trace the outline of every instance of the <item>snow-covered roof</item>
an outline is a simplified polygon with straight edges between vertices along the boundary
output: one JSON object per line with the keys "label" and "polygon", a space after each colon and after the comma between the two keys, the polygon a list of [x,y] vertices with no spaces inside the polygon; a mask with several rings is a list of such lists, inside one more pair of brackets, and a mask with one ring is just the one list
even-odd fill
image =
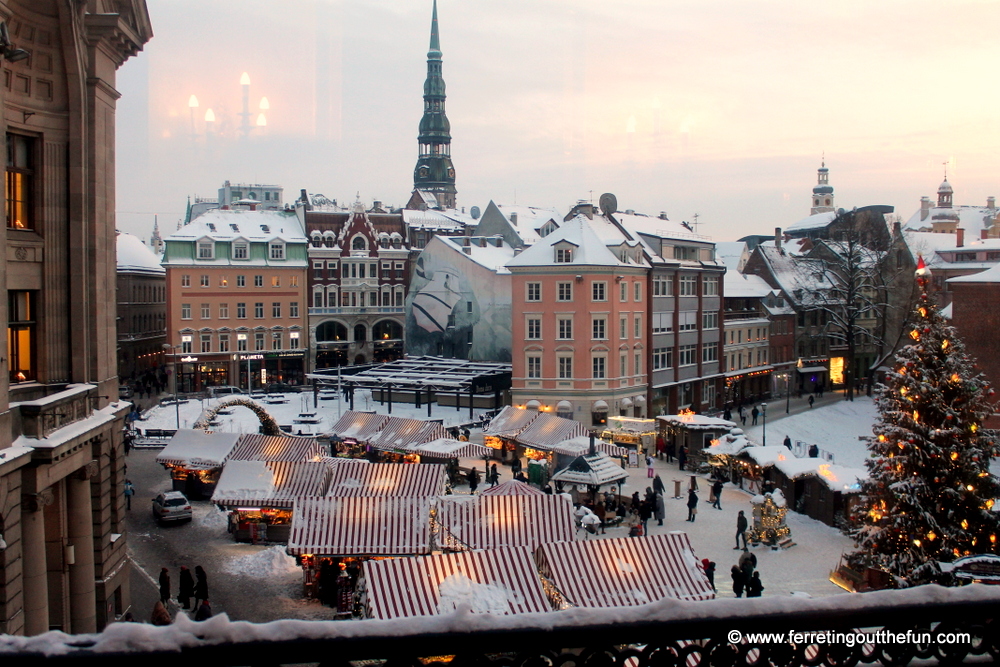
{"label": "snow-covered roof", "polygon": [[331,471],[322,461],[283,461],[229,460],[224,468],[212,497],[214,503],[235,506],[244,505],[291,508],[295,498],[314,497],[324,495]]}
{"label": "snow-covered roof", "polygon": [[622,468],[621,464],[602,452],[596,452],[596,454],[579,456],[566,467],[551,476],[551,480],[568,484],[578,484],[590,487],[598,487],[606,485],[619,483],[628,478],[628,472]]}
{"label": "snow-covered roof", "polygon": [[[467,256],[473,261],[490,270],[500,274],[509,274],[506,264],[515,256],[514,249],[499,237],[495,239],[488,239],[484,247],[479,244],[479,238],[472,238],[469,246],[464,246],[464,242],[460,240],[468,237],[448,237],[438,236],[437,238],[452,249]],[[500,242],[499,248],[495,243]]]}
{"label": "snow-covered roof", "polygon": [[995,283],[1000,282],[1000,264],[995,264],[993,267],[981,272],[968,275],[951,278],[945,281],[949,283]]}
{"label": "snow-covered roof", "polygon": [[762,244],[757,248],[770,266],[775,279],[788,297],[801,304],[808,304],[818,299],[816,292],[833,289],[834,285],[830,281],[822,260],[805,258],[781,251],[773,246]]}
{"label": "snow-covered roof", "polygon": [[796,458],[788,449],[781,445],[776,446],[757,446],[749,447],[743,450],[742,454],[754,461],[759,466],[764,467],[777,464],[779,461],[783,461]]}
{"label": "snow-covered roof", "polygon": [[214,241],[228,241],[243,239],[254,242],[281,240],[287,242],[308,243],[296,214],[282,211],[262,210],[256,211],[213,209],[203,214],[166,238],[165,241],[192,241],[208,237]]}
{"label": "snow-covered roof", "polygon": [[527,495],[461,495],[440,496],[437,500],[437,531],[435,535],[436,547],[443,550],[456,551],[505,547],[526,546],[534,550],[542,544],[573,540],[575,532],[572,504],[565,495],[557,494]]}
{"label": "snow-covered roof", "polygon": [[764,279],[757,275],[740,273],[734,269],[727,268],[724,278],[724,297],[749,298],[766,298],[773,290]]}
{"label": "snow-covered roof", "polygon": [[156,458],[156,462],[165,465],[176,465],[193,469],[208,469],[222,467],[242,435],[238,433],[215,433],[192,429],[179,429]]}
{"label": "snow-covered roof", "polygon": [[446,229],[461,232],[465,225],[454,216],[442,211],[430,209],[424,210],[402,209],[403,222],[412,228],[419,229],[441,230]]}
{"label": "snow-covered roof", "polygon": [[117,271],[122,272],[131,272],[150,273],[162,275],[166,273],[160,263],[161,258],[147,246],[137,237],[131,234],[119,232],[116,239],[117,255]]}
{"label": "snow-covered roof", "polygon": [[981,230],[992,225],[997,215],[1000,210],[987,208],[986,206],[954,206],[950,207],[930,207],[925,219],[921,220],[922,211],[918,209],[907,221],[902,228],[909,230],[931,230],[933,222],[957,221],[957,227],[965,230],[968,235],[978,236]]}
{"label": "snow-covered roof", "polygon": [[614,218],[631,233],[667,239],[682,239],[696,242],[711,243],[711,238],[697,234],[684,224],[655,216],[651,216],[638,213],[619,212],[614,213]]}
{"label": "snow-covered roof", "polygon": [[[494,201],[494,204],[515,231],[525,245],[532,245],[542,239],[540,231],[550,220],[557,228],[561,224],[565,215],[554,209],[525,206],[498,204]],[[513,220],[511,214],[515,214]]]}
{"label": "snow-covered roof", "polygon": [[723,455],[735,456],[749,447],[753,446],[741,429],[732,429],[730,433],[722,436],[714,441],[712,445],[704,449],[705,453],[718,456]]}
{"label": "snow-covered roof", "polygon": [[837,213],[833,211],[814,214],[809,216],[787,226],[783,231],[790,234],[825,228],[837,217]]}
{"label": "snow-covered roof", "polygon": [[[507,263],[507,267],[549,266],[554,264],[554,246],[565,241],[573,246],[572,260],[567,266],[648,266],[644,259],[638,264],[631,260],[623,262],[608,246],[595,231],[594,227],[601,229],[602,233],[606,232],[607,221],[592,226],[589,219],[581,214],[566,222],[558,229],[522,252]],[[627,239],[618,232],[619,243],[627,243]]]}
{"label": "snow-covered roof", "polygon": [[699,414],[680,414],[676,415],[663,415],[657,416],[657,420],[661,420],[669,424],[673,424],[680,425],[687,429],[694,430],[729,430],[736,426],[735,422]]}

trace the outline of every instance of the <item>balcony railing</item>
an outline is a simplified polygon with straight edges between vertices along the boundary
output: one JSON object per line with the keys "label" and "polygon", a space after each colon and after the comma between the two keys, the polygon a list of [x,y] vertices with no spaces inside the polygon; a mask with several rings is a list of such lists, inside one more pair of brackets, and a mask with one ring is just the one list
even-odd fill
{"label": "balcony railing", "polygon": [[569,665],[584,667],[750,667],[878,664],[892,665],[996,662],[1000,649],[996,615],[1000,605],[1000,589],[982,584],[946,590],[935,586],[907,590],[842,595],[819,599],[789,597],[691,602],[668,600],[641,606],[502,616],[472,614],[466,606],[446,615],[394,621],[283,621],[269,624],[235,623],[220,615],[200,624],[181,616],[169,628],[117,622],[102,634],[74,636],[52,633],[36,638],[0,636],[0,662],[6,667],[64,664],[133,667],[137,664],[208,664],[214,667],[311,663],[341,667],[364,664],[392,667],[435,665],[518,667]]}
{"label": "balcony railing", "polygon": [[405,308],[392,306],[370,306],[368,307],[324,307],[320,308],[314,307],[309,307],[309,315],[347,315],[370,314],[403,314]]}

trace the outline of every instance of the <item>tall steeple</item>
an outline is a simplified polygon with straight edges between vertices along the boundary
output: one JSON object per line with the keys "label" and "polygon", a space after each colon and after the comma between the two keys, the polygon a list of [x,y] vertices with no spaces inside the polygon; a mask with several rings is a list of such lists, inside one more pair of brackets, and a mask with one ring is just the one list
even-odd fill
{"label": "tall steeple", "polygon": [[424,112],[420,123],[418,140],[419,154],[414,173],[414,189],[434,193],[441,208],[454,208],[456,201],[455,172],[450,155],[450,125],[445,112],[445,85],[442,75],[442,54],[440,47],[436,0],[434,0],[429,51],[427,55],[427,75],[424,85]]}
{"label": "tall steeple", "polygon": [[829,169],[825,167],[825,156],[818,171],[817,184],[813,189],[812,204],[810,215],[826,212],[831,212],[835,210],[834,203],[834,190],[829,184]]}

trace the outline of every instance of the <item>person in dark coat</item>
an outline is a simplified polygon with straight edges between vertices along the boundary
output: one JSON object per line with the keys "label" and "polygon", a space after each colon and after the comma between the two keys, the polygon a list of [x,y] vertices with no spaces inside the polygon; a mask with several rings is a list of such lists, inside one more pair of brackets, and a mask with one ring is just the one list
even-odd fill
{"label": "person in dark coat", "polygon": [[687,504],[688,510],[688,516],[687,521],[694,523],[697,511],[698,497],[696,492],[693,489],[689,491]]}
{"label": "person in dark coat", "polygon": [[792,442],[790,436],[786,435],[783,442],[784,446],[791,451],[792,449]]}
{"label": "person in dark coat", "polygon": [[656,475],[653,482],[652,488],[655,494],[665,494],[665,486],[660,476]]}
{"label": "person in dark coat", "polygon": [[479,480],[479,476],[478,472],[474,466],[469,472],[467,476],[468,483],[470,488],[470,493],[475,493],[478,485]]}
{"label": "person in dark coat", "polygon": [[721,493],[724,486],[724,482],[720,479],[716,479],[716,481],[714,482],[711,490],[714,497],[712,507],[714,507],[721,510]]}
{"label": "person in dark coat", "polygon": [[679,450],[677,455],[678,463],[678,469],[681,471],[685,470],[685,465],[687,457],[687,447],[682,445]]}
{"label": "person in dark coat", "polygon": [[199,609],[199,601],[205,601],[208,597],[208,591],[207,576],[201,565],[195,567],[196,582],[194,592],[194,607]]}
{"label": "person in dark coat", "polygon": [[810,409],[813,408],[814,403],[815,399],[813,395],[809,395],[808,401]]}
{"label": "person in dark coat", "polygon": [[751,411],[752,423],[753,426],[756,426],[760,412],[755,404]]}
{"label": "person in dark coat", "polygon": [[746,531],[748,527],[748,523],[743,510],[740,510],[738,514],[737,521],[736,546],[733,548],[737,550],[740,549],[740,539],[742,536],[743,544],[743,548],[747,549]]}
{"label": "person in dark coat", "polygon": [[748,585],[752,574],[753,574],[757,564],[757,560],[755,554],[751,553],[746,547],[743,551],[737,563],[744,574],[745,579]]}
{"label": "person in dark coat", "polygon": [[184,610],[189,609],[190,605],[190,598],[194,596],[194,590],[195,586],[194,579],[189,569],[185,566],[181,566],[180,570],[178,603],[179,602]]}
{"label": "person in dark coat", "polygon": [[164,606],[167,604],[170,598],[170,578],[168,568],[162,568],[159,577],[159,586],[160,600]]}
{"label": "person in dark coat", "polygon": [[154,606],[151,616],[151,623],[156,626],[163,626],[170,625],[172,622],[171,616],[164,605],[163,601],[157,601]]}
{"label": "person in dark coat", "polygon": [[511,473],[516,476],[516,474],[522,470],[522,466],[521,462],[519,458],[515,456],[511,464]]}
{"label": "person in dark coat", "polygon": [[197,621],[203,621],[207,620],[212,617],[212,612],[210,604],[206,598],[201,604],[198,608],[194,620]]}
{"label": "person in dark coat", "polygon": [[665,516],[665,506],[662,492],[657,492],[654,497],[654,515],[658,522],[658,526],[662,526]]}
{"label": "person in dark coat", "polygon": [[746,580],[742,571],[738,565],[733,565],[731,571],[731,575],[733,583],[732,589],[736,598],[741,598],[746,584]]}
{"label": "person in dark coat", "polygon": [[491,486],[497,486],[499,478],[499,473],[498,473],[496,464],[494,463],[490,468],[490,482]]}
{"label": "person in dark coat", "polygon": [[706,558],[701,561],[703,570],[714,592],[717,590],[714,583],[714,576],[716,569],[716,563]]}
{"label": "person in dark coat", "polygon": [[653,515],[654,511],[654,505],[651,499],[647,499],[639,504],[639,514],[641,521],[644,535],[648,535],[648,521]]}
{"label": "person in dark coat", "polygon": [[760,579],[759,572],[754,571],[746,587],[747,589],[747,597],[760,597],[764,588]]}
{"label": "person in dark coat", "polygon": [[746,413],[742,405],[739,405],[738,413],[742,426],[746,426]]}
{"label": "person in dark coat", "polygon": [[639,492],[635,491],[632,495],[631,500],[631,507],[632,511],[638,512],[640,507],[640,499]]}
{"label": "person in dark coat", "polygon": [[814,444],[809,446],[808,453],[810,458],[818,458],[819,454],[819,449],[818,445]]}
{"label": "person in dark coat", "polygon": [[724,420],[728,421],[732,421],[732,414],[731,409],[727,406],[724,411],[723,418]]}

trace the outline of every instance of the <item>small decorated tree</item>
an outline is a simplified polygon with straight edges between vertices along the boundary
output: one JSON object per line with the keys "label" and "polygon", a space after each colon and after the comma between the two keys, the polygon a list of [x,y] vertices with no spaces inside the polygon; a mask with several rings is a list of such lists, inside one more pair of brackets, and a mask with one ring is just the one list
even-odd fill
{"label": "small decorated tree", "polygon": [[916,275],[920,295],[908,344],[897,353],[895,366],[875,393],[880,416],[869,442],[868,479],[861,484],[865,502],[859,504],[852,518],[851,533],[858,547],[847,559],[854,569],[875,568],[893,575],[902,586],[925,583],[936,575],[935,561],[947,562],[970,554],[999,553],[1000,518],[993,508],[1000,492],[1000,483],[989,471],[990,457],[998,455],[997,443],[981,429],[984,418],[993,411],[989,397],[993,395],[957,337],[954,328],[945,323],[927,295],[929,271],[920,258]]}

